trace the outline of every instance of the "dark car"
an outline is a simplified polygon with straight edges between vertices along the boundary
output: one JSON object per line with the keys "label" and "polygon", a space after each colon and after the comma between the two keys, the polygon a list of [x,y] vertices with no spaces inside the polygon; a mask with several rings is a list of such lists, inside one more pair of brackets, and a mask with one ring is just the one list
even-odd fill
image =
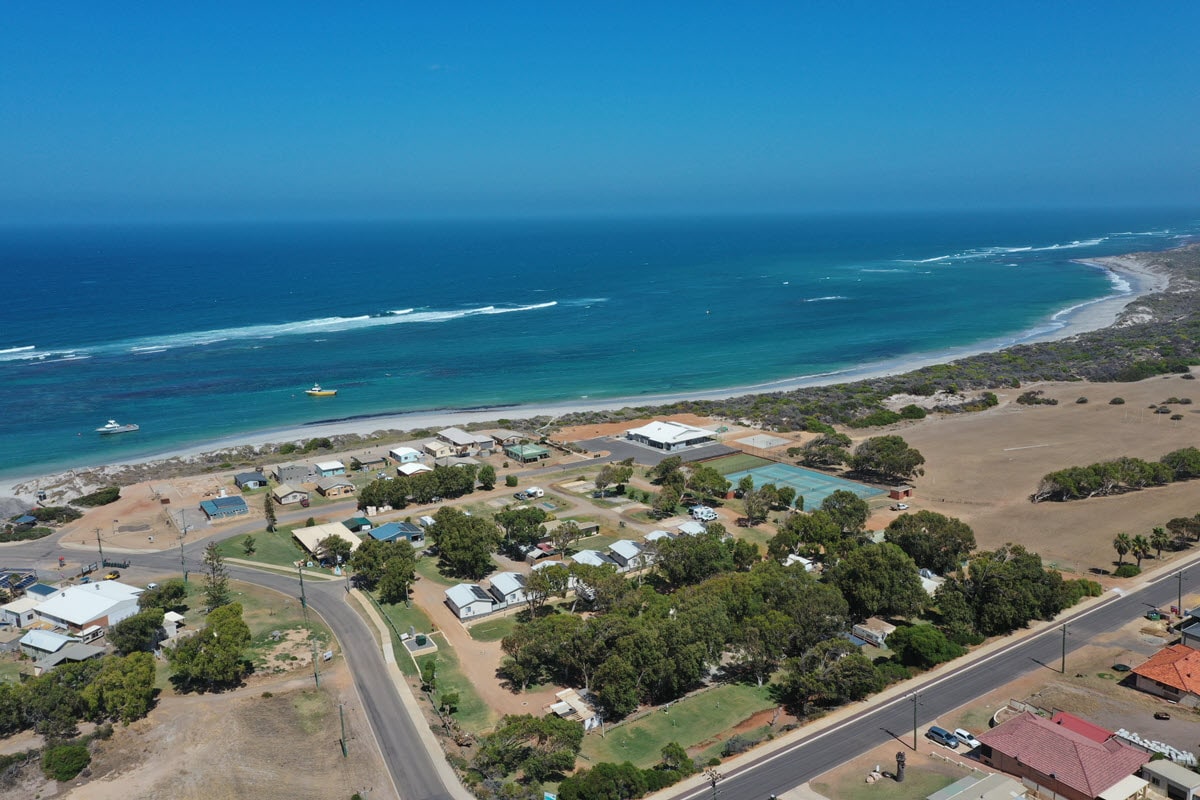
{"label": "dark car", "polygon": [[933,741],[952,749],[957,749],[960,743],[958,738],[954,734],[947,730],[937,726],[933,726],[926,732],[925,736]]}

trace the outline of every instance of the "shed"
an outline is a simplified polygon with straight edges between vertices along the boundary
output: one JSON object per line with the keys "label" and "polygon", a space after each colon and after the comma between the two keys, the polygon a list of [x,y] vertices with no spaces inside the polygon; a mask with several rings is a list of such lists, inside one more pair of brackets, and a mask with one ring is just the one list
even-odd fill
{"label": "shed", "polygon": [[33,525],[38,521],[36,517],[26,514],[18,517],[14,520],[14,524],[19,526],[28,525]]}
{"label": "shed", "polygon": [[1161,794],[1182,800],[1197,800],[1200,796],[1200,775],[1181,765],[1168,760],[1158,760],[1143,764],[1140,770],[1140,776],[1158,789]]}
{"label": "shed", "polygon": [[504,451],[507,456],[522,463],[528,463],[546,459],[550,457],[551,451],[547,448],[539,445],[531,444],[513,444],[504,446]]}
{"label": "shed", "polygon": [[422,463],[415,461],[412,461],[399,464],[396,468],[397,475],[408,477],[424,472],[433,472],[432,468]]}
{"label": "shed", "polygon": [[249,509],[244,499],[238,495],[231,497],[220,497],[201,501],[200,508],[209,520],[222,519],[249,513]]}
{"label": "shed", "polygon": [[245,472],[239,473],[234,476],[234,483],[240,489],[257,489],[267,486],[267,477],[257,470],[253,472]]}
{"label": "shed", "polygon": [[355,517],[343,521],[342,523],[350,532],[357,533],[368,531],[372,529],[373,523],[365,517]]}
{"label": "shed", "polygon": [[889,499],[900,500],[907,499],[913,497],[913,487],[907,485],[895,486],[889,490]]}
{"label": "shed", "polygon": [[512,444],[516,444],[530,437],[526,434],[509,429],[490,429],[484,432],[491,437],[495,442],[502,446],[507,446]]}
{"label": "shed", "polygon": [[617,566],[616,562],[610,557],[597,551],[584,549],[574,554],[571,558],[575,563],[594,566]]}
{"label": "shed", "polygon": [[34,609],[40,602],[40,598],[32,597],[27,595],[0,606],[0,623],[22,628],[32,624],[35,618]]}
{"label": "shed", "polygon": [[562,718],[580,722],[583,726],[585,732],[600,726],[600,718],[592,706],[574,689],[567,689],[556,693],[557,702],[551,705],[550,709],[558,716]]}
{"label": "shed", "polygon": [[459,584],[449,588],[444,591],[447,605],[460,620],[466,619],[490,613],[493,609],[495,602],[494,598],[480,586],[476,584]]}

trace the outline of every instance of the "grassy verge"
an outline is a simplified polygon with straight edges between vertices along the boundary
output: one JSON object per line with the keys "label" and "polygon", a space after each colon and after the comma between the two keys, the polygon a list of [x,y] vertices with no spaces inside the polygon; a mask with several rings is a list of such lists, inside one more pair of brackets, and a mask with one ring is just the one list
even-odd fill
{"label": "grassy verge", "polygon": [[490,642],[500,640],[512,633],[518,623],[516,614],[493,619],[478,623],[467,629],[473,640]]}
{"label": "grassy verge", "polygon": [[611,728],[605,736],[587,736],[581,753],[589,763],[607,762],[620,763],[627,760],[642,768],[650,767],[660,760],[662,747],[674,740],[686,748],[706,745],[718,737],[726,738],[725,733],[757,712],[774,706],[767,688],[738,684],[723,685],[674,703],[664,710],[658,710],[635,721]]}
{"label": "grassy verge", "polygon": [[458,656],[444,638],[439,636],[437,640],[439,651],[433,654],[422,656],[417,659],[419,667],[423,668],[426,661],[436,660],[436,687],[435,698],[447,693],[456,692],[459,696],[459,705],[455,717],[463,729],[473,733],[478,733],[492,727],[498,717],[487,705],[461,670]]}

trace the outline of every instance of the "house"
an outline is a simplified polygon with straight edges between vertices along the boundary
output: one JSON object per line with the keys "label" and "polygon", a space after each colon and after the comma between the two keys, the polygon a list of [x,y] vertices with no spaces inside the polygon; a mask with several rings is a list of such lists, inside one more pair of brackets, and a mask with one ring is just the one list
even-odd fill
{"label": "house", "polygon": [[1148,660],[1132,670],[1135,688],[1193,708],[1200,706],[1200,651],[1183,644],[1176,644],[1164,648]]}
{"label": "house", "polygon": [[676,526],[677,529],[681,534],[691,536],[698,536],[706,533],[707,529],[704,523],[693,520],[688,521]]}
{"label": "house", "polygon": [[1142,766],[1139,775],[1166,796],[1180,800],[1200,800],[1200,775],[1184,766],[1165,759],[1148,762]]}
{"label": "house", "polygon": [[437,436],[442,441],[450,445],[455,455],[466,456],[481,452],[489,452],[495,447],[495,443],[491,436],[483,433],[471,433],[456,427],[451,427],[438,432]]}
{"label": "house", "polygon": [[343,462],[336,460],[319,462],[315,465],[317,476],[322,478],[342,475],[346,475],[346,468]]}
{"label": "house", "polygon": [[425,530],[414,523],[400,521],[402,522],[392,522],[384,524],[367,531],[367,536],[380,541],[391,542],[404,539],[414,546],[422,546],[425,541]]}
{"label": "house", "polygon": [[526,578],[524,574],[513,572],[502,572],[491,576],[489,592],[496,601],[495,609],[502,609],[522,603],[526,601]]}
{"label": "house", "polygon": [[477,584],[458,584],[445,590],[446,603],[459,619],[463,620],[490,613],[493,609],[495,601],[492,596]]}
{"label": "house", "polygon": [[972,774],[939,791],[927,796],[926,800],[1022,800],[1028,797],[1026,788],[1012,779],[1000,773],[987,773],[973,772]]}
{"label": "house", "polygon": [[286,483],[282,483],[272,490],[272,495],[276,503],[283,505],[287,505],[297,503],[307,503],[309,499],[309,491],[294,487],[290,484]]}
{"label": "house", "polygon": [[239,473],[234,476],[234,483],[240,490],[264,488],[267,484],[267,477],[258,471],[253,472],[245,472]]}
{"label": "house", "polygon": [[368,531],[372,529],[373,523],[365,517],[355,517],[342,521],[342,524],[350,531],[354,533],[359,533]]}
{"label": "house", "polygon": [[675,451],[690,447],[713,442],[715,434],[711,431],[682,423],[669,421],[655,421],[643,426],[626,431],[626,438],[632,441],[665,451]]}
{"label": "house", "polygon": [[519,443],[530,438],[529,435],[509,429],[490,429],[483,432],[487,434],[496,444],[502,447]]}
{"label": "house", "polygon": [[896,630],[896,626],[875,617],[873,617],[853,626],[851,632],[855,636],[877,647],[883,647],[888,636]]}
{"label": "house", "polygon": [[424,472],[433,472],[432,468],[422,463],[416,462],[408,462],[399,464],[396,468],[397,475],[408,477]]}
{"label": "house", "polygon": [[78,586],[68,587],[55,596],[39,604],[35,609],[36,616],[41,620],[59,628],[78,633],[89,626],[108,627],[137,613],[139,609],[137,600],[143,589],[111,580],[105,580]]}
{"label": "house", "polygon": [[220,497],[201,501],[200,509],[210,521],[218,519],[228,518],[249,513],[249,508],[244,499],[238,495],[230,497]]}
{"label": "house", "polygon": [[437,459],[450,457],[456,454],[455,448],[446,442],[438,439],[434,439],[424,443],[421,448],[428,454]]}
{"label": "house", "polygon": [[368,471],[382,469],[388,465],[388,458],[382,455],[376,454],[364,454],[357,457],[358,469],[364,471]]}
{"label": "house", "polygon": [[33,676],[39,676],[53,669],[62,663],[69,662],[75,663],[101,657],[106,652],[104,647],[76,642],[70,642],[54,653],[48,654],[36,660],[32,666]]}
{"label": "house", "polygon": [[274,468],[274,478],[279,484],[290,483],[300,484],[313,481],[317,477],[313,466],[305,463],[292,463],[294,464],[279,465]]}
{"label": "house", "polygon": [[629,540],[619,540],[610,544],[608,555],[617,565],[618,571],[623,572],[639,569],[646,564],[645,559],[642,553],[642,547],[636,542]]}
{"label": "house", "polygon": [[523,464],[534,462],[550,458],[551,452],[548,448],[539,445],[529,444],[512,444],[504,446],[504,453],[510,458]]}
{"label": "house", "polygon": [[169,611],[164,614],[163,628],[167,639],[171,639],[178,635],[180,627],[184,625],[184,616],[177,612],[173,611]]}
{"label": "house", "polygon": [[339,497],[353,494],[356,488],[352,481],[351,481],[343,475],[337,476],[323,477],[317,481],[317,490],[322,496],[329,497]]}
{"label": "house", "polygon": [[46,630],[34,630],[28,632],[21,637],[19,644],[20,651],[27,656],[34,659],[39,659],[47,655],[56,653],[67,645],[79,641],[75,638],[58,632]]}
{"label": "house", "polygon": [[324,555],[320,546],[321,541],[331,536],[336,536],[350,543],[352,553],[361,545],[360,537],[346,529],[342,523],[329,523],[293,529],[292,536],[306,551],[316,558],[320,558]]}
{"label": "house", "polygon": [[979,735],[979,759],[986,765],[1020,778],[1024,784],[1044,796],[1075,800],[1122,800],[1140,796],[1148,782],[1133,775],[1151,758],[1149,753],[1125,744],[1108,731],[1087,721],[1061,711],[1050,720],[1026,711]]}
{"label": "house", "polygon": [[391,458],[396,464],[405,464],[420,461],[421,457],[421,453],[417,450],[411,447],[405,446],[401,446],[392,449],[388,452]]}
{"label": "house", "polygon": [[437,521],[431,516],[427,515],[423,515],[418,518],[418,523],[424,528],[428,528],[433,525]]}
{"label": "house", "polygon": [[946,580],[945,578],[937,575],[927,568],[923,568],[919,570],[919,576],[922,587],[927,594],[932,597],[936,591]]}
{"label": "house", "polygon": [[812,560],[796,554],[789,554],[782,562],[783,566],[790,567],[798,564],[802,565],[806,572],[813,572],[816,568],[816,563]]}
{"label": "house", "polygon": [[657,542],[666,539],[666,540],[677,538],[677,535],[665,530],[655,530],[645,536],[644,539],[647,542]]}
{"label": "house", "polygon": [[610,557],[595,550],[581,550],[570,557],[575,563],[594,566],[617,566],[616,562]]}
{"label": "house", "polygon": [[40,598],[27,595],[0,606],[0,625],[9,625],[20,628],[26,628],[35,621],[34,609],[40,602]]}
{"label": "house", "polygon": [[555,694],[557,701],[550,706],[550,710],[561,718],[580,722],[586,732],[600,726],[600,717],[587,700],[574,689],[566,689]]}

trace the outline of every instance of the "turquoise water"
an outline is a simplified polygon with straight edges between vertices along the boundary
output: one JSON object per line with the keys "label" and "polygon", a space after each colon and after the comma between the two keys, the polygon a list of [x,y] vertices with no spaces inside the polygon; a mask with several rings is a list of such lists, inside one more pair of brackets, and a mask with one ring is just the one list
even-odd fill
{"label": "turquoise water", "polygon": [[[117,461],[247,433],[331,419],[447,408],[502,407],[496,416],[519,416],[518,404],[690,392],[826,373],[983,343],[1009,342],[1062,324],[1055,313],[1129,288],[1113,276],[1073,259],[1174,246],[1200,230],[1200,213],[1109,211],[992,214],[413,223],[250,224],[90,228],[0,228],[0,259],[8,290],[0,327],[0,433],[5,477]],[[92,431],[110,418],[141,425],[138,433],[102,438]],[[308,398],[302,391],[316,381],[339,390],[337,398]]]}
{"label": "turquoise water", "polygon": [[857,496],[864,499],[884,494],[883,490],[833,476],[786,464],[766,465],[723,476],[735,487],[744,476],[752,476],[755,486],[760,488],[767,484],[773,484],[779,487],[787,486],[795,489],[798,496],[804,498],[804,509],[813,509],[819,507],[826,497],[840,490],[852,492]]}

